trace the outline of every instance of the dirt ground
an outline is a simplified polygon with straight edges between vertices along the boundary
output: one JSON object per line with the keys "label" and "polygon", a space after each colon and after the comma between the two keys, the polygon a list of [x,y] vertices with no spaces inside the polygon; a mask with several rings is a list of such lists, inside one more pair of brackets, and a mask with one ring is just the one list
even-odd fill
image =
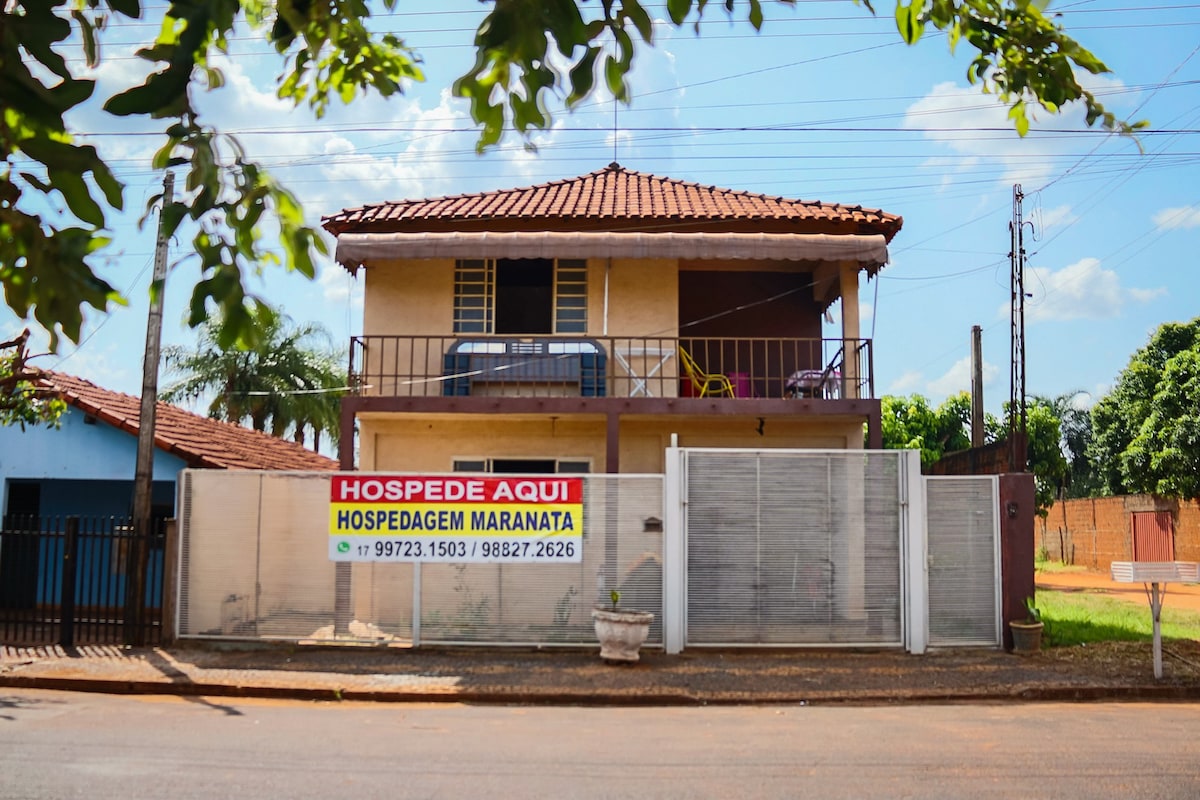
{"label": "dirt ground", "polygon": [[[1137,603],[1145,607],[1149,616],[1149,605],[1144,584],[1115,583],[1108,574],[1084,571],[1054,571],[1036,573],[1036,585],[1038,589],[1104,594],[1119,600]],[[1164,608],[1177,608],[1200,612],[1200,584],[1167,584]]]}
{"label": "dirt ground", "polygon": [[[1147,642],[1105,642],[1086,646],[1047,648],[1039,657],[1095,674],[1110,670],[1115,675],[1136,675],[1145,670],[1152,656],[1152,645]],[[1037,572],[1035,581],[1037,589],[1100,594],[1142,607],[1149,620],[1150,608],[1145,586],[1141,584],[1117,583],[1106,573],[1071,571]],[[1175,675],[1188,680],[1200,679],[1200,641],[1174,641],[1165,642],[1163,646],[1164,662]],[[1200,584],[1167,584],[1163,608],[1183,609],[1200,613]]]}

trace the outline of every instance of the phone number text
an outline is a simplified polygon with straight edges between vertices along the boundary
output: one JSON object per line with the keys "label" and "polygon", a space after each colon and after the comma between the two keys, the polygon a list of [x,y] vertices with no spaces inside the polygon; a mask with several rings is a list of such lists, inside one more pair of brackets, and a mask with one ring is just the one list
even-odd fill
{"label": "phone number text", "polygon": [[511,562],[528,563],[555,562],[580,562],[582,558],[582,546],[578,539],[557,537],[552,539],[442,538],[346,537],[332,536],[330,542],[330,558],[335,561],[430,562],[461,563]]}

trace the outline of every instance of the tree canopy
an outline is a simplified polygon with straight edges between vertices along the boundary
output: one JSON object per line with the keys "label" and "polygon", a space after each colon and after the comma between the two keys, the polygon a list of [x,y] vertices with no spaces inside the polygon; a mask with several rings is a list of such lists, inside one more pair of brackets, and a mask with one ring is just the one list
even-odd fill
{"label": "tree canopy", "polygon": [[[970,449],[970,394],[964,391],[949,397],[936,408],[931,407],[927,399],[917,393],[907,397],[887,396],[881,397],[882,431],[884,449],[916,449],[921,451],[922,468],[927,468],[947,454]],[[1043,398],[1031,397],[1026,404],[1028,469],[1035,477],[1037,511],[1044,516],[1067,481],[1068,463],[1063,451],[1060,413],[1053,403]],[[1001,420],[990,414],[985,415],[985,442],[992,443],[1003,440],[1008,430],[1007,418],[1010,411],[1006,402],[1005,419]]]}
{"label": "tree canopy", "polygon": [[1094,437],[1089,454],[1099,470],[1104,490],[1109,494],[1146,493],[1200,500],[1200,317],[1186,323],[1164,323],[1152,335],[1147,345],[1134,353],[1111,391],[1096,404],[1092,413]]}
{"label": "tree canopy", "polygon": [[40,387],[38,383],[39,371],[27,365],[28,355],[26,345],[30,333],[27,329],[13,339],[0,343],[0,426],[20,425],[23,430],[27,425],[46,425],[57,427],[62,414],[66,409],[66,403],[54,393]]}
{"label": "tree canopy", "polygon": [[213,318],[200,325],[196,347],[167,347],[163,354],[167,370],[179,377],[162,394],[163,401],[176,402],[212,397],[208,407],[208,416],[237,424],[248,422],[253,429],[282,437],[290,434],[298,443],[305,444],[309,430],[313,435],[313,449],[319,449],[321,433],[326,431],[336,444],[339,432],[340,397],[347,379],[341,354],[333,351],[327,331],[315,324],[296,325],[289,319],[263,306],[255,323],[262,332],[256,347],[248,349],[222,345],[219,340],[220,320]]}
{"label": "tree canopy", "polygon": [[[144,81],[103,100],[108,115],[149,119],[161,124],[162,138],[152,167],[185,171],[181,196],[162,209],[163,230],[173,236],[186,220],[202,272],[191,296],[189,323],[195,327],[217,311],[219,344],[254,344],[256,311],[264,303],[247,288],[245,275],[275,261],[310,278],[325,244],[305,221],[297,198],[247,155],[236,138],[201,122],[193,100],[198,91],[219,91],[225,78],[213,59],[247,29],[271,44],[279,58],[278,95],[322,115],[334,98],[347,103],[368,90],[388,97],[423,78],[420,56],[397,35],[372,32],[370,7],[359,0],[170,0],[157,33],[137,54],[153,71]],[[50,331],[52,349],[61,334],[78,343],[86,305],[104,312],[124,299],[91,264],[109,242],[108,219],[125,206],[123,187],[94,146],[75,144],[68,115],[91,98],[109,20],[156,20],[160,11],[135,0],[8,0],[0,14],[0,150],[0,277],[10,309]],[[654,24],[644,0],[494,0],[474,39],[476,62],[453,86],[480,127],[479,148],[495,144],[510,127],[524,137],[551,124],[548,95],[562,93],[568,109],[582,103],[601,82],[618,98],[627,101],[635,50],[654,43]],[[1025,133],[1031,107],[1055,112],[1076,100],[1086,107],[1087,122],[1125,133],[1138,128],[1116,119],[1075,78],[1074,69],[1101,74],[1109,69],[1050,18],[1036,0],[898,0],[894,11],[900,37],[913,44],[931,28],[944,32],[951,47],[971,50],[966,78],[1007,102],[1016,131]],[[669,23],[696,26],[715,4],[705,0],[667,0]],[[764,24],[764,0],[723,0],[724,11],[759,28]],[[263,224],[274,219],[283,256],[280,260],[263,244]],[[380,0],[376,7],[392,11],[398,0]],[[54,216],[42,212],[46,205],[63,210]],[[854,0],[874,14],[870,0]],[[769,0],[792,6],[796,0]]]}
{"label": "tree canopy", "polygon": [[970,398],[968,393],[962,392],[948,398],[936,409],[930,406],[928,399],[916,393],[907,397],[886,395],[881,398],[882,436],[884,449],[920,449],[922,466],[927,468],[948,453],[969,449],[970,445]]}

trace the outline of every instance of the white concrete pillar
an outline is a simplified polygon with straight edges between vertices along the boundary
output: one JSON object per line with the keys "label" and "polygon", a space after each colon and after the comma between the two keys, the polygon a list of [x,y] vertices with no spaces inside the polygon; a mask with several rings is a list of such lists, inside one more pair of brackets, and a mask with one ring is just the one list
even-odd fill
{"label": "white concrete pillar", "polygon": [[905,648],[909,653],[922,654],[927,650],[929,635],[928,587],[928,561],[925,480],[920,471],[920,451],[904,451],[900,466],[901,493],[901,550],[904,561],[904,578],[903,607]]}
{"label": "white concrete pillar", "polygon": [[663,631],[665,652],[669,654],[677,654],[683,650],[686,630],[686,527],[685,522],[686,492],[684,484],[686,473],[686,453],[680,448],[673,446],[666,449],[663,500]]}
{"label": "white concrete pillar", "polygon": [[841,397],[856,398],[860,396],[859,386],[858,347],[860,335],[859,282],[859,266],[857,262],[841,262],[839,279],[842,308],[842,336],[844,344],[844,360]]}

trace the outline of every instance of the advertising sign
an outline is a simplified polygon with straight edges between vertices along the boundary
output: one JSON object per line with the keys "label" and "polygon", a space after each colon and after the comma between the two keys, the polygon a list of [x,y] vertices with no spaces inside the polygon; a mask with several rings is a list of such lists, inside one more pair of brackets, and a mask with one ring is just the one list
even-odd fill
{"label": "advertising sign", "polygon": [[434,562],[471,563],[561,563],[582,561],[583,502],[583,478],[573,477],[467,477],[341,473],[331,478],[329,559],[336,561]]}

